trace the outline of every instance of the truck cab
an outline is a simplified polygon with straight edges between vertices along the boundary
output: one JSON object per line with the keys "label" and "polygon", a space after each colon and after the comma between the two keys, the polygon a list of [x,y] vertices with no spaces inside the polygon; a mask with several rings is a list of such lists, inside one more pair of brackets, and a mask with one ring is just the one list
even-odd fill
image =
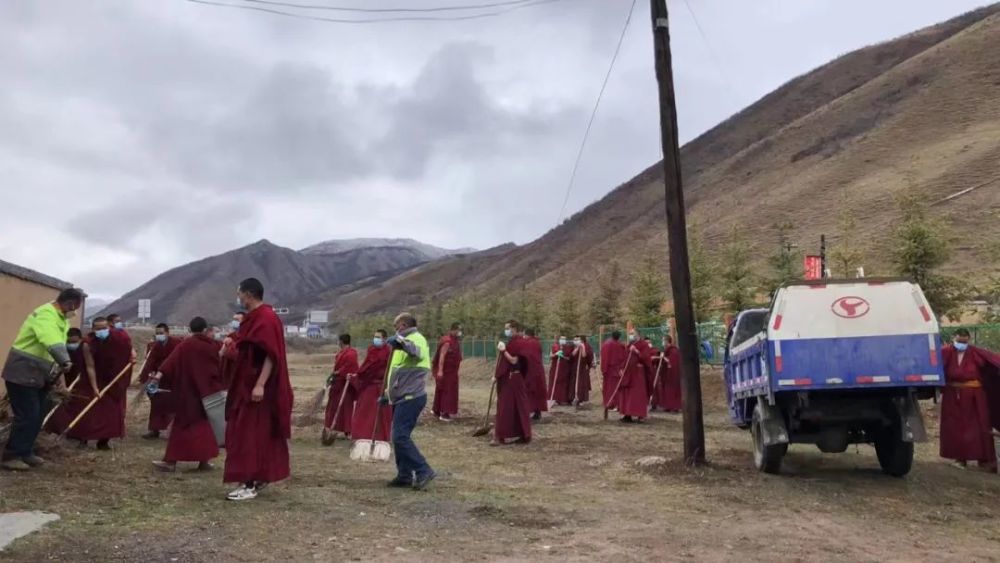
{"label": "truck cab", "polygon": [[939,325],[919,286],[902,279],[810,280],[779,288],[769,308],[741,311],[730,329],[725,352],[725,386],[732,423],[751,431],[755,465],[764,472],[779,473],[782,459],[790,443],[813,444],[826,453],[844,452],[850,444],[873,444],[883,471],[894,476],[905,476],[912,466],[913,442],[927,440],[917,400],[934,396],[936,389],[944,383]]}

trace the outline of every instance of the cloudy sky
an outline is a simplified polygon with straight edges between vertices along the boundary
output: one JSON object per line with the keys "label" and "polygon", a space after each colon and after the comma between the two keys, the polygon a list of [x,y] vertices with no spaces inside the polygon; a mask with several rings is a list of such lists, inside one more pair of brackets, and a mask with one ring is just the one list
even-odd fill
{"label": "cloudy sky", "polygon": [[[78,283],[95,296],[118,296],[168,268],[265,238],[296,249],[325,239],[368,236],[411,237],[436,245],[487,247],[509,241],[528,242],[659,158],[658,123],[647,0],[639,0],[591,135],[567,209],[560,212],[574,158],[632,0],[522,0],[515,11],[476,20],[350,24],[297,19],[269,13],[172,0],[3,0],[0,4],[0,225],[0,258]],[[670,0],[681,137],[687,141],[790,79],[848,51],[932,24],[979,6],[986,0]],[[366,8],[432,7],[496,3],[502,0],[283,0],[287,3]],[[280,7],[252,0],[216,0],[223,3],[344,19],[371,19],[378,14]],[[432,12],[437,16],[494,12],[490,10]]]}

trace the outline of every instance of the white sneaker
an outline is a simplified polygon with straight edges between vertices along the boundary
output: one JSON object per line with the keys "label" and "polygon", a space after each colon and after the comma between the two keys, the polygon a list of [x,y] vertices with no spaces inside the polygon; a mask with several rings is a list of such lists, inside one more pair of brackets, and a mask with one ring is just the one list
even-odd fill
{"label": "white sneaker", "polygon": [[439,418],[438,416],[439,421],[447,423],[451,423],[453,421],[451,418],[440,416]]}
{"label": "white sneaker", "polygon": [[239,488],[231,492],[227,496],[227,500],[236,501],[250,500],[256,498],[258,493],[256,488],[248,488],[242,484]]}

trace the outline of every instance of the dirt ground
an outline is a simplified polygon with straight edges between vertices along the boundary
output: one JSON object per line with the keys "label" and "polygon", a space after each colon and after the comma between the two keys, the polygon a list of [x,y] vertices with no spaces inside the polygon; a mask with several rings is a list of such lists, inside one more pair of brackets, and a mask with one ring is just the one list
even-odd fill
{"label": "dirt ground", "polygon": [[[682,467],[679,415],[655,414],[647,424],[626,426],[602,419],[599,404],[583,411],[563,406],[536,426],[532,444],[490,448],[486,438],[471,438],[485,407],[490,366],[471,360],[464,365],[460,421],[448,425],[426,418],[414,437],[441,476],[425,493],[385,488],[394,471],[390,464],[361,464],[349,461],[347,441],[326,449],[319,444],[319,427],[297,428],[292,442],[292,478],[267,490],[255,502],[227,503],[220,468],[211,473],[181,472],[171,475],[153,473],[149,462],[162,456],[165,442],[140,440],[148,407],[145,403],[128,415],[130,436],[109,453],[64,446],[49,449],[51,463],[37,473],[0,474],[0,511],[45,510],[60,514],[63,519],[0,552],[0,561],[174,561],[519,560],[878,561],[937,561],[1000,560],[1000,476],[953,469],[936,457],[936,439],[920,446],[913,473],[903,480],[882,475],[870,446],[837,455],[821,455],[814,447],[791,446],[783,476],[762,475],[753,469],[748,434],[727,424],[717,370],[704,372],[708,466],[694,470]],[[328,350],[294,354],[291,360],[297,403],[303,407],[320,387],[330,364]],[[638,470],[633,461],[649,454],[667,457],[669,463],[655,470]]]}

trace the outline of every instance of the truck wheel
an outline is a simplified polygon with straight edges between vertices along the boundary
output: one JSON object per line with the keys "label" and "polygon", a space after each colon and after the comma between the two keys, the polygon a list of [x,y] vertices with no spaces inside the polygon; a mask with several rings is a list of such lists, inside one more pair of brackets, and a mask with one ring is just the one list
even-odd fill
{"label": "truck wheel", "polygon": [[878,432],[874,444],[878,460],[884,473],[896,477],[902,477],[908,474],[912,467],[914,447],[912,442],[903,441],[898,423]]}
{"label": "truck wheel", "polygon": [[758,470],[766,473],[775,474],[779,473],[783,457],[787,453],[788,443],[768,446],[764,444],[762,425],[763,416],[759,402],[755,407],[753,412],[751,428],[751,433],[753,441],[754,453],[754,462],[755,466]]}

